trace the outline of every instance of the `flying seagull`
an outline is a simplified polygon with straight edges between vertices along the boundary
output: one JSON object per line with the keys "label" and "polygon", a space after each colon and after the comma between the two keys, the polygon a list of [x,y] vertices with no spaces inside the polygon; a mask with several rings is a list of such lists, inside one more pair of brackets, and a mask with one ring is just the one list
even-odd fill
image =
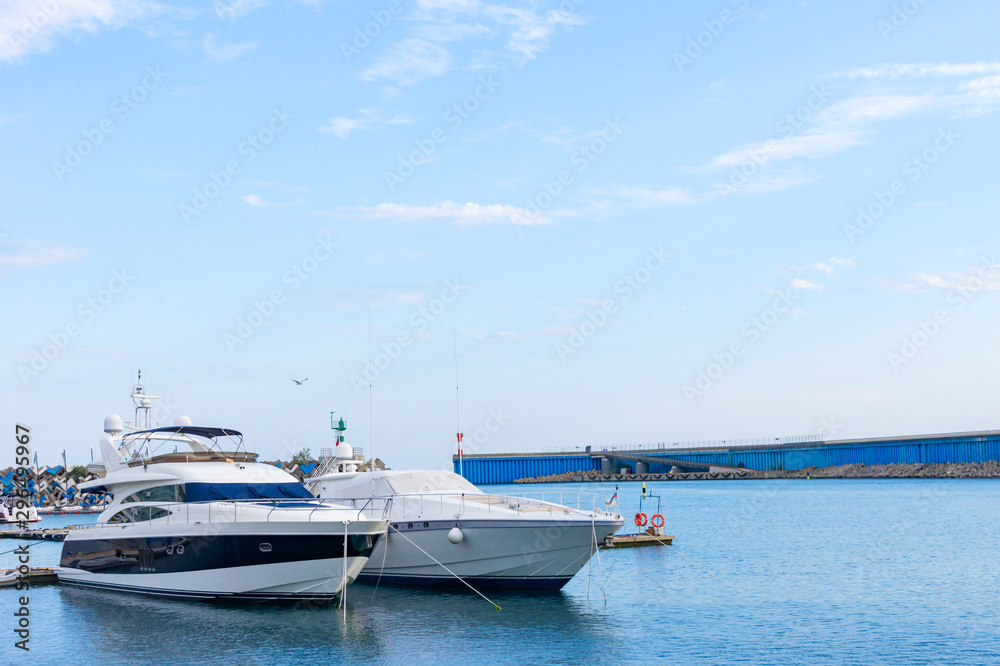
{"label": "flying seagull", "polygon": [[297,385],[302,385],[306,380],[307,382],[308,378],[306,378],[300,381],[300,380],[291,379]]}

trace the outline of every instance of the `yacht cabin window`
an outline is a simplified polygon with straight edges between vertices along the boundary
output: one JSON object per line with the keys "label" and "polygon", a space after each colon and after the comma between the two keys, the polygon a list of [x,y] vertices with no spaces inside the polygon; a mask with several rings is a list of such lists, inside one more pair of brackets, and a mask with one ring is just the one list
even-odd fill
{"label": "yacht cabin window", "polygon": [[108,523],[130,523],[143,522],[167,516],[170,512],[164,509],[158,507],[144,506],[126,508],[116,513],[108,519]]}
{"label": "yacht cabin window", "polygon": [[122,500],[122,503],[131,502],[145,502],[149,501],[162,502],[185,502],[185,489],[184,485],[168,485],[149,488],[134,493]]}

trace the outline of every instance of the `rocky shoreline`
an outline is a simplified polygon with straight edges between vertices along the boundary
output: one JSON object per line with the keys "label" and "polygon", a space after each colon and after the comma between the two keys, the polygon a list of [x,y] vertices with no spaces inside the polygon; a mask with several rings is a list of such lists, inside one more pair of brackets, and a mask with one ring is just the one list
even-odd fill
{"label": "rocky shoreline", "polygon": [[556,483],[579,482],[661,480],[779,479],[832,478],[887,479],[920,478],[1000,478],[1000,461],[989,461],[982,463],[944,463],[924,464],[920,463],[879,465],[850,464],[820,468],[813,467],[790,471],[768,471],[719,469],[709,472],[662,474],[615,474],[605,477],[597,470],[578,471],[535,477],[516,479],[513,483]]}

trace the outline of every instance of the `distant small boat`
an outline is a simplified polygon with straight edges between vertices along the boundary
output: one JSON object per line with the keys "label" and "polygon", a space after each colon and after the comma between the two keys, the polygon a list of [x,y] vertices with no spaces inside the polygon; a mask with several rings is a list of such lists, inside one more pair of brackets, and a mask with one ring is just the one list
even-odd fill
{"label": "distant small boat", "polygon": [[40,521],[37,509],[26,499],[13,494],[4,494],[0,503],[0,524],[11,524],[36,522]]}

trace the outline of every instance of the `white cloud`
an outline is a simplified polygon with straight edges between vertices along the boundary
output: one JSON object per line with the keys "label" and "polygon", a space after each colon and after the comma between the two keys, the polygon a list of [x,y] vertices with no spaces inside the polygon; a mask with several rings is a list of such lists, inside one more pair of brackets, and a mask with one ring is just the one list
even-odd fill
{"label": "white cloud", "polygon": [[393,45],[388,52],[374,65],[360,73],[363,80],[374,82],[380,79],[387,79],[399,86],[413,85],[430,76],[440,76],[448,70],[450,63],[450,55],[443,47],[422,39],[410,38]]}
{"label": "white cloud", "polygon": [[853,98],[821,110],[815,117],[816,124],[821,127],[846,127],[850,131],[856,128],[878,122],[896,119],[940,106],[940,97],[934,93],[930,92],[919,95],[907,94],[882,94]]}
{"label": "white cloud", "polygon": [[0,242],[0,268],[17,269],[28,269],[51,265],[65,261],[77,259],[85,254],[86,250],[74,248],[58,243],[43,242],[31,240]]}
{"label": "white cloud", "polygon": [[683,188],[671,186],[659,188],[637,186],[627,187],[623,186],[611,189],[595,190],[596,195],[609,197],[619,205],[632,208],[654,208],[689,204],[701,201],[692,195],[689,191]]}
{"label": "white cloud", "polygon": [[[782,131],[786,136],[742,145],[715,157],[703,164],[685,168],[693,174],[708,174],[730,171],[733,175],[727,183],[718,183],[716,188],[728,193],[732,191],[757,192],[785,189],[809,182],[813,179],[781,172],[800,169],[800,161],[826,158],[875,141],[879,124],[923,113],[947,113],[951,116],[979,116],[995,111],[1000,105],[1000,62],[980,62],[964,64],[903,64],[895,63],[855,68],[833,73],[834,78],[872,80],[875,91],[857,92],[842,101],[812,110],[793,134],[789,124]],[[900,80],[907,80],[906,90],[893,90]]]}
{"label": "white cloud", "polygon": [[576,26],[584,24],[581,18],[574,14],[551,10],[543,17],[531,9],[509,7],[502,5],[484,5],[484,13],[498,22],[514,28],[509,36],[507,44],[510,49],[524,58],[529,59],[536,57],[538,53],[548,48],[549,38],[560,25],[569,26]]}
{"label": "white cloud", "polygon": [[980,269],[966,273],[953,272],[933,273],[919,273],[908,276],[908,281],[902,282],[884,279],[875,281],[881,286],[893,291],[912,293],[919,293],[937,290],[957,291],[961,292],[971,290],[978,291],[983,289],[993,291],[1000,290],[1000,278],[994,273]]}
{"label": "white cloud", "polygon": [[369,129],[386,125],[401,124],[411,124],[415,121],[409,114],[403,113],[387,119],[382,118],[373,109],[361,109],[359,118],[351,118],[339,116],[331,119],[324,125],[317,128],[320,133],[331,133],[342,139],[346,139],[352,131],[359,129]]}
{"label": "white cloud", "polygon": [[212,5],[216,15],[220,18],[234,21],[246,14],[267,5],[267,0],[213,0]]}
{"label": "white cloud", "polygon": [[256,194],[251,193],[240,198],[241,200],[253,207],[287,207],[302,204],[304,199],[298,198],[288,202],[278,203],[268,201]]}
{"label": "white cloud", "polygon": [[888,63],[865,67],[857,67],[833,73],[833,77],[843,77],[851,79],[860,78],[888,78],[892,79],[907,78],[921,78],[931,76],[964,76],[989,73],[1000,73],[1000,62],[980,62],[967,64],[931,63],[910,64]]}
{"label": "white cloud", "polygon": [[499,204],[483,205],[472,203],[460,204],[449,201],[421,206],[405,204],[383,203],[372,206],[360,206],[345,211],[349,216],[372,220],[393,220],[401,222],[443,222],[466,226],[472,226],[484,224],[516,224],[533,226],[550,224],[553,216],[568,215],[567,211],[549,211],[544,215],[536,214],[519,207]]}
{"label": "white cloud", "polygon": [[802,279],[796,278],[791,281],[790,286],[792,289],[803,290],[811,290],[824,291],[826,288],[822,285]]}
{"label": "white cloud", "polygon": [[801,266],[791,266],[790,269],[799,272],[810,270],[814,270],[822,272],[830,277],[836,275],[836,270],[835,266],[843,266],[848,267],[854,265],[854,261],[850,259],[836,258],[829,258],[826,263],[822,261]]}
{"label": "white cloud", "polygon": [[0,61],[11,61],[33,53],[48,53],[61,38],[71,38],[81,33],[95,34],[102,29],[118,29],[138,19],[164,11],[163,5],[147,0],[55,0],[44,5],[36,0],[5,0],[0,11]]}
{"label": "white cloud", "polygon": [[[372,66],[362,71],[361,78],[369,82],[387,81],[393,84],[384,88],[388,94],[399,94],[399,87],[413,85],[429,77],[442,75],[452,68],[452,57],[445,45],[473,37],[488,40],[502,36],[506,38],[506,51],[514,55],[523,63],[536,57],[547,48],[552,35],[561,28],[569,28],[585,23],[579,15],[555,10],[540,13],[530,1],[519,7],[476,0],[417,0],[417,10],[407,17],[413,27],[406,38],[396,43]],[[460,66],[465,69],[491,67],[490,61],[496,58],[487,49]]]}
{"label": "white cloud", "polygon": [[815,159],[840,153],[849,148],[865,143],[859,132],[849,131],[825,131],[806,135],[775,139],[744,145],[714,158],[704,165],[688,168],[691,172],[701,174],[713,173],[738,167],[744,163],[763,164],[775,161],[785,161],[798,158]]}
{"label": "white cloud", "polygon": [[220,44],[213,33],[206,33],[204,39],[204,51],[211,59],[222,61],[236,59],[254,50],[258,47],[258,43],[232,44]]}

